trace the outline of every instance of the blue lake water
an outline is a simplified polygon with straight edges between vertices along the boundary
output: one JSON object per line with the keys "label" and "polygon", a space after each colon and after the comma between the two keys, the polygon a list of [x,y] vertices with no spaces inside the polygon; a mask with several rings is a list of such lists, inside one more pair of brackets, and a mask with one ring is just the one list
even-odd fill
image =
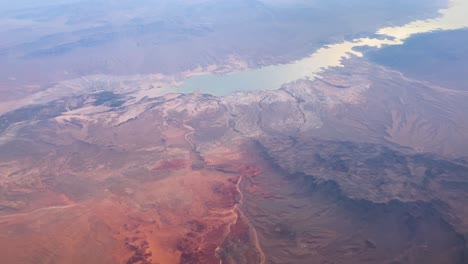
{"label": "blue lake water", "polygon": [[168,91],[180,93],[191,93],[197,91],[204,93],[220,96],[232,93],[236,91],[265,90],[278,89],[284,84],[301,79],[317,77],[322,71],[328,68],[342,66],[341,61],[352,56],[362,57],[362,53],[354,50],[355,47],[367,46],[380,48],[385,45],[399,45],[404,43],[404,40],[415,34],[430,32],[436,30],[446,30],[459,29],[468,27],[468,0],[453,0],[447,9],[440,10],[440,16],[433,19],[415,21],[400,27],[391,27],[380,29],[377,33],[380,38],[362,38],[335,44],[325,46],[306,58],[286,64],[274,65],[261,68],[221,75],[209,73],[193,76],[185,80],[181,86],[168,89]]}

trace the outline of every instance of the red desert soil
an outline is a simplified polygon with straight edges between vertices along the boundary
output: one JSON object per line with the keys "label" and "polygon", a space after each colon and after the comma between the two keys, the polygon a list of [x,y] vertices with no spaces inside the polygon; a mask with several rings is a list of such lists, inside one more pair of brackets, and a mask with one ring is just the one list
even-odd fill
{"label": "red desert soil", "polygon": [[[259,169],[253,166],[247,166],[242,152],[237,149],[212,149],[207,155],[206,166],[183,134],[192,133],[181,125],[166,130],[171,136],[165,141],[168,151],[159,161],[148,163],[149,173],[144,178],[141,171],[128,170],[122,177],[117,168],[113,174],[98,168],[87,168],[85,173],[96,177],[63,176],[63,172],[74,173],[69,167],[71,160],[65,157],[59,172],[47,176],[45,182],[36,181],[34,185],[18,186],[17,193],[30,192],[29,196],[35,199],[25,198],[25,202],[12,205],[14,212],[0,216],[0,248],[9,248],[2,253],[2,263],[124,263],[128,264],[159,263],[220,263],[220,259],[225,259],[224,263],[234,263],[231,258],[240,257],[249,260],[260,259],[252,229],[236,207],[241,201],[239,185],[241,177],[250,177],[256,175]],[[94,163],[92,156],[83,155],[83,160],[75,166]],[[58,164],[60,158],[51,155],[47,158]],[[103,159],[112,159],[117,157],[111,154],[102,156]],[[141,167],[146,159],[141,159],[134,163]],[[37,186],[51,190],[37,191]],[[106,164],[106,160],[100,160],[97,164]],[[71,152],[75,160],[80,157]],[[73,185],[66,185],[68,181],[73,181]],[[223,167],[228,170],[217,169]]]}
{"label": "red desert soil", "polygon": [[174,159],[170,160],[167,160],[159,161],[153,169],[154,170],[179,170],[185,168],[187,164],[186,160],[182,159]]}
{"label": "red desert soil", "polygon": [[[49,116],[23,124],[21,110],[4,118],[7,131],[18,133],[3,137],[0,146],[0,254],[2,263],[208,263],[402,263],[446,263],[463,263],[466,248],[463,235],[468,228],[466,205],[466,163],[441,160],[405,149],[422,144],[433,149],[447,140],[448,153],[467,153],[461,140],[467,133],[447,133],[466,126],[465,119],[447,105],[465,106],[466,97],[458,93],[449,93],[400,79],[383,70],[365,69],[361,72],[343,72],[346,78],[353,76],[350,88],[332,88],[330,83],[304,81],[281,90],[265,92],[255,100],[222,99],[203,95],[173,95],[142,102],[135,116],[126,106],[113,111],[87,104],[85,98],[79,111],[53,118]],[[420,117],[421,125],[405,129],[397,129],[403,115],[406,123],[412,123],[414,112]],[[401,148],[393,145],[408,132],[416,136]],[[66,108],[67,104],[51,103],[46,110]],[[326,100],[316,100],[316,94],[324,95]],[[35,117],[35,109],[25,112]],[[441,119],[426,119],[434,114]],[[364,103],[370,111],[361,111]],[[425,129],[427,123],[436,130]],[[382,225],[388,231],[382,236]],[[387,115],[395,110],[401,114]],[[407,104],[400,100],[404,94]],[[437,109],[428,107],[436,103]]]}

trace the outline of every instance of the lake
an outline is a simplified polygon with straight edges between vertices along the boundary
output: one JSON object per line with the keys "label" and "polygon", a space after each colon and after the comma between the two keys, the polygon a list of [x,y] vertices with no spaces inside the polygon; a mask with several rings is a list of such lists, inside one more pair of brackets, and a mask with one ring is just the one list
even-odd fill
{"label": "lake", "polygon": [[450,2],[449,8],[440,11],[440,16],[433,19],[415,21],[399,27],[389,27],[378,30],[375,38],[361,38],[325,46],[319,49],[311,55],[303,59],[286,64],[274,65],[256,69],[222,75],[210,73],[194,76],[189,78],[180,86],[167,89],[168,92],[187,93],[198,92],[220,96],[226,95],[237,91],[262,90],[269,90],[278,89],[284,84],[301,79],[310,79],[315,78],[324,70],[331,67],[338,67],[342,66],[342,60],[353,56],[362,57],[362,53],[354,49],[357,47],[362,47],[366,46],[380,48],[386,45],[402,45],[406,39],[416,34],[431,32],[437,30],[450,30],[468,27],[468,0],[455,0]]}

